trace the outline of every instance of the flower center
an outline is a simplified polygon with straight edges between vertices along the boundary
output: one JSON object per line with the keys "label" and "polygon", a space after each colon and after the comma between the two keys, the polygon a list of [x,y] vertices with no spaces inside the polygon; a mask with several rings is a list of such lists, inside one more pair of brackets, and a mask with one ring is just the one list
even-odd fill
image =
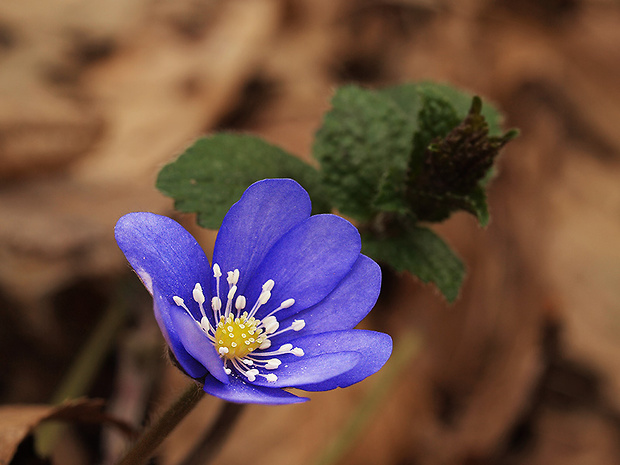
{"label": "flower center", "polygon": [[216,328],[215,335],[215,346],[217,351],[224,359],[231,360],[237,358],[242,358],[259,348],[266,339],[263,328],[257,328],[261,321],[249,316],[247,312],[243,312],[242,316],[234,318],[231,314],[227,317],[221,316]]}
{"label": "flower center", "polygon": [[[199,305],[201,317],[195,318],[180,296],[171,297],[176,305],[182,308],[190,315],[212,343],[223,361],[225,372],[230,375],[234,370],[245,377],[252,383],[258,375],[270,382],[277,382],[278,376],[271,371],[276,370],[282,362],[277,356],[290,354],[300,357],[304,356],[303,349],[286,342],[277,349],[271,349],[271,338],[290,331],[298,332],[306,326],[303,319],[295,320],[287,327],[279,329],[280,323],[275,315],[280,311],[289,308],[295,304],[295,300],[291,298],[285,300],[276,308],[259,320],[254,317],[261,307],[269,302],[275,282],[270,279],[263,284],[261,292],[250,312],[244,311],[247,302],[245,296],[237,295],[239,275],[239,269],[227,272],[228,291],[224,303],[220,293],[220,279],[222,275],[219,265],[214,263],[213,272],[216,283],[215,295],[211,298],[212,321],[207,316],[207,311],[204,306],[206,299],[200,284],[196,283],[192,293],[193,300]],[[212,326],[211,321],[218,322]]]}

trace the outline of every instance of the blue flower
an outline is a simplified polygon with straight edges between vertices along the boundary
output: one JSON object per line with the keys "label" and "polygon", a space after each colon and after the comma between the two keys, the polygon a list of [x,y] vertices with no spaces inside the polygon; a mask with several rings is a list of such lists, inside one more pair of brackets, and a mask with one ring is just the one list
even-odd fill
{"label": "blue flower", "polygon": [[391,355],[392,341],[388,335],[372,331],[351,329],[372,309],[380,292],[381,275],[378,264],[360,253],[360,234],[348,221],[331,214],[310,216],[311,204],[307,192],[292,179],[268,179],[252,184],[224,218],[216,240],[212,268],[205,254],[194,238],[174,220],[151,213],[140,212],[124,215],[116,224],[115,235],[120,248],[154,299],[154,312],[161,330],[178,363],[189,376],[202,382],[206,392],[231,402],[248,403],[284,404],[308,400],[283,389],[291,387],[309,391],[323,391],[354,384],[379,370]]}

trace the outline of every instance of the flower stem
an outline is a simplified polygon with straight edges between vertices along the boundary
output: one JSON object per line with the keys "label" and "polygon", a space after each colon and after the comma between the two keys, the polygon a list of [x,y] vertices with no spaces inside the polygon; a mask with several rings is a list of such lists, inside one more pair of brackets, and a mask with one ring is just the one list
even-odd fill
{"label": "flower stem", "polygon": [[193,408],[202,398],[205,393],[199,385],[192,383],[184,393],[173,403],[163,415],[150,426],[146,430],[138,440],[132,446],[118,465],[140,465],[146,462],[156,449],[167,436]]}
{"label": "flower stem", "polygon": [[221,408],[211,427],[197,443],[197,445],[185,458],[180,465],[206,465],[212,461],[225,443],[226,438],[232,430],[245,406],[244,404],[226,402]]}

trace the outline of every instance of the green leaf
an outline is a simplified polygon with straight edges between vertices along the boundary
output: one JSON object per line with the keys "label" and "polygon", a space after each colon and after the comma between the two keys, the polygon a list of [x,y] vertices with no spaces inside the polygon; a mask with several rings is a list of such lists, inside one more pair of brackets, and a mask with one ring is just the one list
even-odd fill
{"label": "green leaf", "polygon": [[325,116],[322,127],[318,131],[313,149],[314,155],[320,163],[324,187],[331,201],[342,213],[363,221],[368,220],[380,211],[398,212],[405,209],[404,196],[408,160],[412,149],[413,121],[389,98],[379,93],[353,86],[339,88],[332,101],[332,108]]}
{"label": "green leaf", "polygon": [[479,224],[483,228],[487,226],[490,220],[490,216],[488,208],[486,192],[482,186],[478,186],[466,197],[470,204],[468,211],[476,216],[478,220]]}
{"label": "green leaf", "polygon": [[158,189],[175,200],[175,208],[181,212],[196,213],[199,226],[217,230],[231,205],[238,200],[248,186],[259,180],[267,178],[291,178],[296,180],[308,191],[313,202],[313,213],[329,212],[330,206],[323,195],[318,172],[314,168],[281,149],[253,136],[230,134],[219,134],[199,139],[174,161],[164,167],[159,173],[156,184]]}
{"label": "green leaf", "polygon": [[[460,120],[465,118],[469,113],[474,95],[474,94],[461,90],[453,86],[445,84],[441,84],[430,82],[425,82],[420,84],[420,88],[424,91],[431,90],[435,93],[441,95],[452,104]],[[489,127],[489,136],[497,136],[503,134],[502,126],[503,118],[500,112],[486,99],[483,107],[481,113],[484,117]]]}
{"label": "green leaf", "polygon": [[377,91],[380,95],[387,97],[400,107],[404,114],[411,118],[415,124],[414,131],[417,130],[417,120],[422,104],[420,96],[420,85],[415,83],[408,83],[384,88]]}
{"label": "green leaf", "polygon": [[430,229],[423,227],[416,227],[398,237],[385,239],[380,239],[373,235],[366,233],[362,235],[363,252],[377,261],[387,263],[398,271],[408,271],[426,283],[433,282],[449,302],[453,302],[458,296],[465,274],[465,269],[462,262],[444,241]]}
{"label": "green leaf", "polygon": [[[382,89],[378,92],[390,98],[401,107],[403,111],[415,120],[422,106],[421,95],[432,95],[442,97],[451,104],[460,120],[464,119],[468,113],[471,105],[473,94],[450,85],[426,81],[417,83],[407,83]],[[503,133],[501,125],[503,120],[501,113],[485,99],[485,105],[482,112],[489,126],[489,134],[492,136],[498,136]]]}

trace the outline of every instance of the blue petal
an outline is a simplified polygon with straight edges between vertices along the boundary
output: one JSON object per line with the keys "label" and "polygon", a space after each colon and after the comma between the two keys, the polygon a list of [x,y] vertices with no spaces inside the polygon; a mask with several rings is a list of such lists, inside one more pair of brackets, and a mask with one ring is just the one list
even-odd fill
{"label": "blue petal", "polygon": [[[207,369],[185,350],[184,346],[175,327],[168,316],[184,310],[179,309],[175,304],[170,304],[168,299],[157,294],[154,295],[154,307],[156,319],[167,342],[177,361],[191,378],[199,379],[205,376]],[[162,322],[162,315],[166,316],[167,325]]]}
{"label": "blue petal", "polygon": [[152,295],[154,287],[158,289],[161,295],[168,296],[176,295],[186,299],[191,297],[193,288],[197,282],[204,283],[211,274],[211,269],[205,253],[193,237],[177,222],[167,217],[146,212],[129,213],[118,220],[115,229],[116,241],[130,263]]}
{"label": "blue petal", "polygon": [[311,212],[311,203],[307,192],[295,181],[288,179],[267,179],[253,184],[246,190],[240,200],[233,205],[225,217],[218,233],[213,256],[213,262],[219,265],[225,277],[227,272],[236,269],[241,271],[238,287],[240,295],[244,292],[245,286],[271,247],[289,230],[309,217]]}
{"label": "blue petal", "polygon": [[[119,246],[147,289],[154,296],[154,313],[163,335],[179,362],[190,376],[197,377],[204,375],[204,371],[185,350],[171,321],[170,314],[185,311],[174,304],[172,297],[176,295],[184,299],[190,309],[198,317],[197,305],[192,305],[192,291],[196,283],[200,282],[207,293],[209,288],[203,285],[211,273],[208,259],[194,238],[177,222],[167,217],[145,212],[125,214],[117,223],[115,229],[115,236]],[[211,296],[207,295],[207,302]]]}
{"label": "blue petal", "polygon": [[280,239],[269,252],[248,285],[248,302],[255,302],[263,284],[271,278],[275,282],[270,301],[257,314],[257,318],[262,318],[282,302],[290,298],[295,299],[295,304],[291,307],[278,312],[277,316],[279,320],[317,303],[326,297],[350,271],[359,256],[361,245],[359,233],[351,223],[335,215],[326,214],[313,216],[303,222]]}
{"label": "blue petal", "polygon": [[[325,353],[344,351],[356,351],[361,354],[360,361],[353,369],[325,381],[295,386],[301,389],[312,391],[321,391],[333,389],[337,387],[347,387],[358,382],[375,373],[383,366],[390,356],[392,351],[392,340],[389,335],[378,332],[363,330],[346,330],[304,336],[289,342],[295,346],[302,348],[307,356],[314,356]],[[289,354],[288,358],[295,357]]]}
{"label": "blue petal", "polygon": [[[350,329],[354,327],[365,317],[375,304],[380,292],[381,282],[381,269],[373,260],[361,254],[352,269],[334,290],[324,299],[315,306],[295,314],[284,320],[280,321],[280,328],[286,328],[296,319],[302,319],[307,323],[300,334],[306,335],[323,332]],[[290,333],[286,333],[271,339],[274,345],[283,344],[284,340],[290,338]]]}
{"label": "blue petal", "polygon": [[272,405],[297,403],[309,400],[308,398],[300,397],[278,388],[268,388],[249,384],[233,376],[230,379],[230,384],[223,384],[208,374],[204,381],[204,391],[207,393],[230,402],[241,403],[272,404]]}
{"label": "blue petal", "polygon": [[349,371],[359,363],[361,358],[361,354],[356,352],[349,352],[339,351],[332,353],[325,353],[317,356],[307,355],[300,357],[292,356],[297,360],[291,360],[284,362],[275,370],[268,370],[260,369],[261,373],[266,374],[270,372],[276,374],[278,378],[275,382],[267,381],[264,377],[259,376],[252,383],[256,385],[276,387],[293,387],[315,383],[319,383]]}
{"label": "blue petal", "polygon": [[170,315],[173,326],[181,343],[186,351],[190,355],[207,369],[211,375],[223,383],[229,383],[229,377],[224,370],[224,363],[216,351],[213,344],[199,326],[196,320],[185,312],[175,312]]}

